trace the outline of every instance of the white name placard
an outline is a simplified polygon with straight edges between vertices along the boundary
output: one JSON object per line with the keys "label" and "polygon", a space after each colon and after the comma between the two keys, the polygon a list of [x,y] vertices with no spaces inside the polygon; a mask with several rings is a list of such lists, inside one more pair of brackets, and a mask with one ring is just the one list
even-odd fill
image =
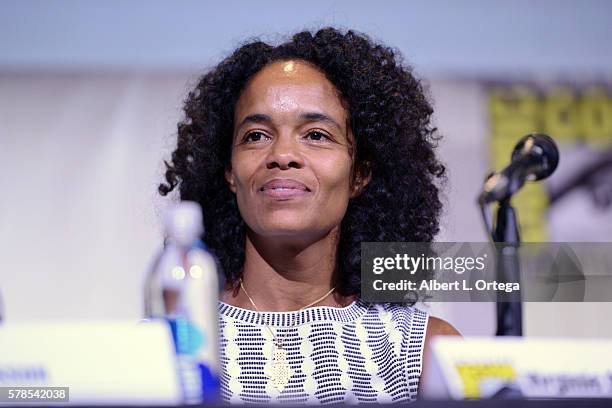
{"label": "white name placard", "polygon": [[177,404],[181,401],[176,362],[170,329],[162,322],[150,322],[144,323],[108,321],[79,321],[10,323],[0,325],[0,387],[69,387],[69,404],[131,404],[148,405]]}
{"label": "white name placard", "polygon": [[423,385],[423,397],[428,398],[456,399],[477,398],[488,398],[505,394],[510,397],[543,398],[612,398],[612,340],[556,339],[544,339],[503,337],[491,338],[465,338],[441,336],[433,339],[430,351],[427,357],[427,367]]}

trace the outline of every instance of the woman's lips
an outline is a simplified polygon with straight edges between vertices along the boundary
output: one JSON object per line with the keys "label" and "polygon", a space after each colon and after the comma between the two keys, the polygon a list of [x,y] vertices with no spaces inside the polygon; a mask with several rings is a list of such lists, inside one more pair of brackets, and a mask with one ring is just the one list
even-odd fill
{"label": "woman's lips", "polygon": [[287,199],[301,197],[310,194],[310,189],[304,184],[292,179],[272,179],[264,184],[259,190],[264,196],[277,199]]}

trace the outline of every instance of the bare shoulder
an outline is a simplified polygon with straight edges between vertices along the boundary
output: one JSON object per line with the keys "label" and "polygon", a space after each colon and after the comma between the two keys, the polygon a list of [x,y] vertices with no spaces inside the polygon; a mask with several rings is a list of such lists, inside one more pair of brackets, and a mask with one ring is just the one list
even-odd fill
{"label": "bare shoulder", "polygon": [[429,316],[425,339],[423,352],[422,371],[418,387],[418,394],[421,393],[425,386],[426,371],[428,366],[427,362],[431,357],[429,357],[432,337],[441,336],[461,336],[458,330],[445,320],[433,316]]}
{"label": "bare shoulder", "polygon": [[461,336],[458,330],[445,320],[436,317],[430,316],[428,320],[428,323],[426,331],[426,337],[430,338],[437,335],[452,335]]}

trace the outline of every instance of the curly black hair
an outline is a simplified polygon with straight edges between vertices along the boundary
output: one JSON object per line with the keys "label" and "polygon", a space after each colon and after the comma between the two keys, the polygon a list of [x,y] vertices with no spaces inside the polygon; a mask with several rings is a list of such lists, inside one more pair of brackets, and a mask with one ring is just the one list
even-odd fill
{"label": "curly black hair", "polygon": [[392,48],[374,42],[367,35],[350,30],[345,33],[328,26],[313,33],[305,31],[293,35],[291,40],[276,46],[257,40],[246,43],[201,77],[195,89],[189,93],[184,106],[185,118],[178,126],[178,142],[170,163],[166,162],[165,183],[160,184],[159,193],[165,196],[178,186],[181,200],[197,201],[203,207],[205,230],[202,239],[219,260],[229,284],[235,283],[242,273],[245,245],[245,224],[240,214],[235,196],[230,190],[224,178],[224,171],[230,168],[234,112],[237,100],[251,78],[269,63],[286,60],[303,60],[319,68],[335,86],[347,104],[349,123],[356,140],[356,168],[367,161],[371,170],[371,181],[361,194],[350,201],[341,225],[336,278],[337,292],[346,296],[360,293],[360,242],[372,241],[431,242],[439,230],[438,219],[442,208],[438,181],[444,178],[445,168],[433,152],[440,137],[429,121],[433,110],[425,95],[421,82],[413,76],[411,67],[404,66],[400,53]]}

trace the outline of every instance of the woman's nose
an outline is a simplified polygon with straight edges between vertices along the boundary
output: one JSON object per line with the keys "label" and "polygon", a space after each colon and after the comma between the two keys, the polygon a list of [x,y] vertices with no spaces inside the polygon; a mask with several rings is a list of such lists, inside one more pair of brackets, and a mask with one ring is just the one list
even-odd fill
{"label": "woman's nose", "polygon": [[291,168],[301,168],[303,165],[303,158],[300,149],[299,141],[293,135],[280,135],[275,138],[270,148],[266,163],[267,168],[270,169],[277,167],[282,170],[285,170]]}

